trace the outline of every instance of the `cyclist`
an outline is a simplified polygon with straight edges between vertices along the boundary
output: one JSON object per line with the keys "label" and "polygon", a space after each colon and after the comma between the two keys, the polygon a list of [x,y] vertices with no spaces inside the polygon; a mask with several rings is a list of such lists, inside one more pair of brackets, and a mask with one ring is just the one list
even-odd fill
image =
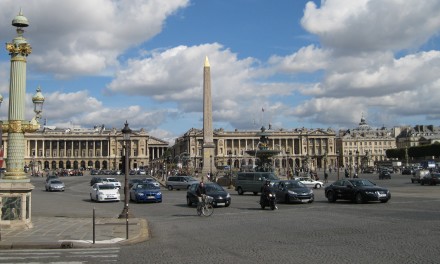
{"label": "cyclist", "polygon": [[196,190],[196,194],[198,198],[199,204],[198,202],[198,206],[199,208],[201,204],[203,199],[203,196],[206,195],[206,190],[203,180],[198,186]]}

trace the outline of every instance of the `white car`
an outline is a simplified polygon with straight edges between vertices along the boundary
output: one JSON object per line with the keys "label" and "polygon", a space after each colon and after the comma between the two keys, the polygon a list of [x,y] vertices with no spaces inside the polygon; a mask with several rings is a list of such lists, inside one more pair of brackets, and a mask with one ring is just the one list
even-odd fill
{"label": "white car", "polygon": [[90,194],[90,199],[98,202],[105,201],[120,201],[120,196],[119,189],[112,184],[96,183],[91,187]]}
{"label": "white car", "polygon": [[103,178],[102,183],[111,184],[120,189],[121,187],[121,182],[120,182],[114,178]]}
{"label": "white car", "polygon": [[314,180],[315,179],[307,178],[299,178],[295,179],[298,180],[305,185],[310,188],[313,188],[318,189],[325,185],[324,184],[323,182]]}

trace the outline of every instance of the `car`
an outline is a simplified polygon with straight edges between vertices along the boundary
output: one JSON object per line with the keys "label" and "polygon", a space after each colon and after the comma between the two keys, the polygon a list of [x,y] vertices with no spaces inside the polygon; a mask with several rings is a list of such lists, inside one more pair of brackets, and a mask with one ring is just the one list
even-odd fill
{"label": "car", "polygon": [[121,186],[121,181],[120,183],[117,179],[113,178],[103,178],[102,181],[102,183],[112,184],[116,187],[120,189],[122,185]]}
{"label": "car", "polygon": [[112,184],[96,183],[91,187],[90,194],[90,199],[93,201],[99,202],[106,201],[120,201],[120,196],[119,189]]}
{"label": "car", "polygon": [[391,179],[391,173],[387,170],[381,170],[379,173],[379,179]]}
{"label": "car", "polygon": [[61,181],[58,179],[53,179],[46,182],[45,187],[46,191],[51,191],[49,192],[56,191],[60,191],[64,192],[65,190],[65,184]]}
{"label": "car", "polygon": [[408,168],[403,168],[401,174],[404,175],[413,175],[415,171],[413,170],[415,169],[411,168],[407,167]]}
{"label": "car", "polygon": [[369,201],[379,201],[383,203],[388,202],[391,198],[391,194],[389,190],[383,187],[379,187],[374,183],[367,179],[355,178],[357,179],[344,179],[338,180],[333,183],[325,188],[325,196],[329,202],[333,203],[337,200],[348,200],[353,201],[357,203],[363,203]]}
{"label": "car", "polygon": [[430,173],[430,171],[425,169],[419,169],[417,170],[416,170],[411,179],[412,184],[413,183],[418,182],[416,183],[420,183],[422,178],[423,178]]}
{"label": "car", "polygon": [[298,180],[306,186],[310,188],[320,189],[325,184],[321,181],[318,181],[311,178],[303,177],[299,177],[301,178],[295,178]]}
{"label": "car", "polygon": [[103,181],[101,177],[92,177],[91,181],[90,182],[90,186],[92,186],[96,183],[102,183]]}
{"label": "car", "polygon": [[169,190],[178,189],[176,190],[184,189],[188,189],[192,184],[200,182],[194,178],[190,176],[171,176],[167,178],[166,182],[166,186],[168,189]]}
{"label": "car", "polygon": [[366,167],[363,171],[363,173],[374,173],[374,167]]}
{"label": "car", "polygon": [[280,180],[282,181],[275,182],[272,188],[275,191],[277,200],[278,202],[293,203],[312,203],[314,200],[314,191],[299,181],[297,180]]}
{"label": "car", "polygon": [[162,195],[161,191],[159,187],[151,183],[147,183],[143,182],[142,183],[138,183],[134,184],[132,188],[130,190],[130,200],[136,202],[155,202],[159,203],[162,202]]}
{"label": "car", "polygon": [[160,183],[156,180],[154,178],[148,177],[144,179],[143,178],[143,182],[150,183],[158,187],[160,187]]}
{"label": "car", "polygon": [[423,185],[427,184],[430,185],[435,185],[440,184],[440,173],[430,173],[424,176],[424,177],[420,179],[420,184]]}
{"label": "car", "polygon": [[[231,197],[229,193],[222,187],[218,184],[214,182],[207,182],[206,184],[205,182],[206,195],[213,197],[213,206],[216,207],[223,206],[227,207],[230,206],[231,202]],[[193,204],[197,205],[198,201],[198,198],[196,194],[196,191],[199,185],[199,183],[194,183],[196,184],[193,184],[188,188],[186,197],[188,206],[192,206]]]}

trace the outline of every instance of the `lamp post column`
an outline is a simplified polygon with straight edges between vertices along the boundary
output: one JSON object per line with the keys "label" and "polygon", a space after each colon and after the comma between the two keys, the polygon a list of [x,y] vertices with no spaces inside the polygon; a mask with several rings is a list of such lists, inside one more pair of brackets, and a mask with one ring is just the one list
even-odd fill
{"label": "lamp post column", "polygon": [[[119,214],[119,218],[132,218],[135,216],[130,212],[129,211],[129,191],[128,186],[129,164],[130,142],[130,135],[132,131],[128,126],[127,120],[124,126],[124,127],[121,131],[125,144],[125,166],[124,193],[124,207],[120,215]],[[128,231],[127,233],[127,240],[128,238]]]}

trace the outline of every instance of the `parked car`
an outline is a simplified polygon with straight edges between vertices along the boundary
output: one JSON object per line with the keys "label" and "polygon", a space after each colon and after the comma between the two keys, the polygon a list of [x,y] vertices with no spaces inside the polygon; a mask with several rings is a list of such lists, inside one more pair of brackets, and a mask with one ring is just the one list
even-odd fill
{"label": "parked car", "polygon": [[113,178],[103,178],[102,181],[102,183],[111,184],[120,189],[121,187],[121,181],[120,183],[117,179]]}
{"label": "parked car", "polygon": [[106,201],[120,201],[120,196],[119,189],[112,184],[95,183],[91,188],[90,193],[90,198],[93,202],[93,200],[97,202]]}
{"label": "parked car", "polygon": [[430,185],[435,185],[440,184],[440,173],[430,173],[424,176],[424,177],[420,179],[420,184],[423,185],[427,184]]}
{"label": "parked car", "polygon": [[391,198],[391,194],[389,190],[385,188],[377,186],[376,184],[366,179],[356,178],[358,179],[344,179],[338,180],[325,188],[325,195],[329,202],[334,202],[337,200],[349,200],[353,201],[357,203],[363,203],[369,201],[379,201],[385,203]]}
{"label": "parked car", "polygon": [[379,179],[391,179],[391,173],[387,170],[381,170],[379,173]]}
{"label": "parked car", "polygon": [[190,176],[170,176],[166,181],[166,186],[169,190],[178,189],[176,190],[184,189],[188,189],[192,184],[200,182],[194,178]]}
{"label": "parked car", "polygon": [[[208,182],[206,183],[205,184],[206,194],[209,196],[213,197],[213,204],[215,207],[222,206],[228,207],[231,203],[231,197],[229,193],[222,187],[218,184],[214,182]],[[187,201],[187,205],[190,206],[193,204],[197,204],[198,202],[198,198],[196,194],[196,191],[199,185],[199,183],[195,183],[190,186],[187,191],[187,195],[186,197]]]}
{"label": "parked car", "polygon": [[160,183],[156,180],[154,178],[148,177],[144,179],[143,178],[143,182],[150,183],[156,186],[156,187],[160,187]]}
{"label": "parked car", "polygon": [[304,177],[296,178],[296,180],[298,180],[306,186],[310,188],[313,188],[318,189],[325,185],[324,184],[324,183],[320,181],[315,180],[311,178]]}
{"label": "parked car", "polygon": [[151,183],[140,182],[142,183],[137,183],[133,185],[133,186],[130,190],[130,199],[131,201],[140,202],[162,202],[162,194],[159,187]]}
{"label": "parked car", "polygon": [[53,179],[46,182],[45,187],[46,191],[51,191],[49,192],[56,191],[65,191],[65,184],[61,181],[58,179]]}
{"label": "parked car", "polygon": [[293,203],[312,203],[314,200],[314,192],[310,188],[306,186],[298,180],[280,180],[282,181],[275,182],[272,188],[275,190],[276,196],[278,202]]}
{"label": "parked car", "polygon": [[90,182],[90,186],[92,186],[96,183],[101,183],[103,182],[101,177],[92,177],[91,181]]}
{"label": "parked car", "polygon": [[363,173],[374,173],[375,169],[374,171],[374,167],[366,167],[363,171]]}

